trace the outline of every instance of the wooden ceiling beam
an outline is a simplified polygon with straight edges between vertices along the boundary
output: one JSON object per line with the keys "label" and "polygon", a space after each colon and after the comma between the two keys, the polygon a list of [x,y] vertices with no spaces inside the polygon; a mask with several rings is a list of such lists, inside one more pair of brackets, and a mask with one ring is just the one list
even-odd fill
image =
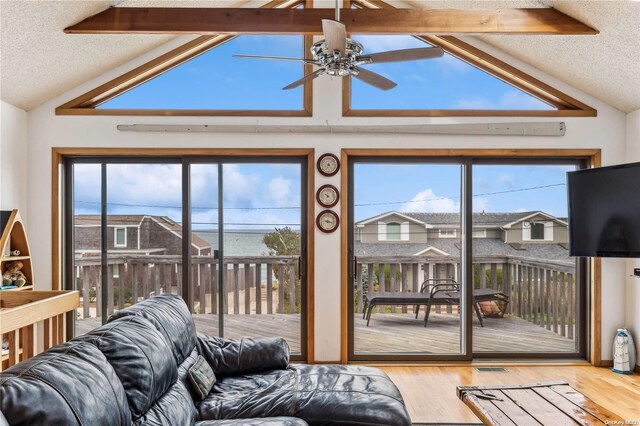
{"label": "wooden ceiling beam", "polygon": [[[112,7],[65,29],[66,34],[201,34],[205,35],[224,34],[232,35],[249,34],[318,34],[322,32],[321,19],[334,19],[334,9],[260,9],[238,8],[156,8]],[[529,8],[525,9],[498,9],[490,10],[468,9],[432,9],[428,10],[410,9],[341,9],[341,20],[352,34],[414,34],[418,35],[463,34],[534,34],[557,35],[594,35],[598,31],[553,8]]]}

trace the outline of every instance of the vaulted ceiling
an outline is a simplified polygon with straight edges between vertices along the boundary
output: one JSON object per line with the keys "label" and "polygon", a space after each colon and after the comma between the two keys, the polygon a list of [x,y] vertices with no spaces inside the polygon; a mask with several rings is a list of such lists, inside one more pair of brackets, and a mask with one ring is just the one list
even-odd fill
{"label": "vaulted ceiling", "polygon": [[[208,1],[180,0],[165,1],[141,0],[108,1],[102,0],[46,1],[16,0],[1,0],[0,8],[0,98],[25,110],[29,110],[174,38],[170,35],[87,35],[63,34],[63,29],[110,6],[167,7],[258,7],[266,2],[260,0],[212,0]],[[634,111],[640,109],[640,4],[634,1],[544,0],[475,1],[457,0],[410,0],[406,2],[390,1],[397,7],[438,8],[472,8],[553,7],[599,30],[600,34],[593,36],[485,35],[478,38],[539,69],[584,91],[625,112]],[[332,7],[333,1],[321,1],[319,7]]]}

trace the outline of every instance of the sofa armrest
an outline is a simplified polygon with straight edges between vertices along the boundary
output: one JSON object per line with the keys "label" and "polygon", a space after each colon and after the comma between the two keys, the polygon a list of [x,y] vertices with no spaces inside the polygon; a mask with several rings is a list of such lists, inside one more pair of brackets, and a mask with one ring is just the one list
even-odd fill
{"label": "sofa armrest", "polygon": [[270,370],[284,369],[288,366],[290,357],[288,344],[284,338],[246,338],[234,340],[208,336],[198,333],[198,351],[208,362],[217,376],[227,376],[257,373]]}

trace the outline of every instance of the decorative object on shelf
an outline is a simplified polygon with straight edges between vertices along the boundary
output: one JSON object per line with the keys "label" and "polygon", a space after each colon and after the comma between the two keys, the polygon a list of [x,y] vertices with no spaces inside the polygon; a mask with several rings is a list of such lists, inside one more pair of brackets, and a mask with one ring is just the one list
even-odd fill
{"label": "decorative object on shelf", "polygon": [[617,330],[613,345],[613,366],[612,371],[623,374],[632,374],[636,365],[636,360],[634,343],[631,335],[627,329],[621,328]]}
{"label": "decorative object on shelf", "polygon": [[320,156],[317,162],[317,167],[319,172],[323,175],[329,177],[335,175],[339,171],[340,167],[340,162],[337,156],[331,153],[327,153]]}
{"label": "decorative object on shelf", "polygon": [[17,209],[10,211],[0,211],[0,274],[3,278],[2,283],[4,290],[32,290],[34,282],[33,277],[33,267],[28,240],[26,234],[25,228]]}
{"label": "decorative object on shelf", "polygon": [[27,278],[21,270],[24,266],[23,262],[19,261],[14,261],[6,264],[5,266],[5,270],[2,276],[3,280],[2,282],[3,286],[11,286],[22,287],[28,283]]}
{"label": "decorative object on shelf", "polygon": [[316,219],[316,224],[321,231],[327,233],[332,233],[338,228],[339,224],[339,219],[338,215],[334,212],[330,210],[322,210],[318,215]]}
{"label": "decorative object on shelf", "polygon": [[317,190],[316,195],[316,200],[321,206],[329,208],[334,206],[338,203],[339,199],[339,191],[335,186],[328,184],[322,186]]}

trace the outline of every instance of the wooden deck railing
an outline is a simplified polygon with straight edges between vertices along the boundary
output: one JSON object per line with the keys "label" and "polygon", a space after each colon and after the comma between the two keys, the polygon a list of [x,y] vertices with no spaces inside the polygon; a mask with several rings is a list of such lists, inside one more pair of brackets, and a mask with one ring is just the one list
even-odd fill
{"label": "wooden deck railing", "polygon": [[[576,330],[576,300],[575,265],[571,262],[538,260],[514,256],[474,257],[474,284],[476,288],[492,288],[503,292],[511,299],[505,314],[514,315],[573,340]],[[301,297],[298,272],[299,256],[261,256],[257,257],[224,257],[226,287],[223,312],[230,314],[254,314],[299,313]],[[182,256],[147,256],[133,255],[109,257],[107,272],[108,291],[107,314],[160,293],[182,294]],[[355,312],[362,313],[364,297],[371,287],[379,291],[418,292],[422,282],[429,278],[452,278],[461,283],[461,270],[458,258],[440,256],[428,257],[413,257],[366,256],[357,258],[356,275],[354,286]],[[218,260],[212,257],[194,257],[192,263],[193,313],[218,313],[220,292],[217,272]],[[81,318],[102,317],[101,267],[99,258],[76,258],[76,288],[81,291]],[[380,312],[410,312],[413,307],[401,306],[380,306]],[[450,306],[434,306],[434,312],[457,312],[457,308]]]}
{"label": "wooden deck railing", "polygon": [[[546,329],[571,339],[576,335],[576,300],[575,264],[571,262],[540,260],[516,256],[474,257],[474,288],[489,288],[498,290],[506,294],[510,300],[506,313],[517,316]],[[377,291],[418,292],[424,280],[431,278],[452,278],[461,283],[460,259],[451,257],[412,257],[367,256],[357,258],[354,291],[356,312],[362,312],[364,297],[372,286]],[[411,312],[412,307],[380,306],[380,312]],[[455,308],[449,305],[445,307],[434,306],[435,312],[440,313],[444,308],[446,313],[452,313]]]}
{"label": "wooden deck railing", "polygon": [[[230,314],[299,313],[301,296],[298,272],[299,256],[263,256],[259,257],[224,257],[226,292],[223,311]],[[182,294],[182,256],[162,256],[120,255],[109,256],[107,268],[107,316],[113,312],[157,294],[166,293]],[[193,313],[218,313],[219,307],[220,287],[218,281],[218,260],[210,256],[193,256],[192,264]],[[76,288],[81,291],[81,318],[102,317],[102,270],[99,258],[79,258],[75,260]]]}

